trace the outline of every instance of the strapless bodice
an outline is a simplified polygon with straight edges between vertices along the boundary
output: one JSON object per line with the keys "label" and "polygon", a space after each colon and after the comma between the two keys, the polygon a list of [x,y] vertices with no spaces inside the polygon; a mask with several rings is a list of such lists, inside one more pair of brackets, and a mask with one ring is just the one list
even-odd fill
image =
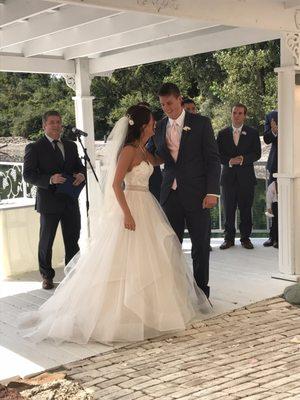
{"label": "strapless bodice", "polygon": [[152,164],[145,162],[147,161],[143,161],[138,165],[134,166],[132,170],[126,174],[125,179],[125,188],[128,187],[132,186],[147,187],[148,189],[148,183],[149,179],[153,172],[153,168]]}

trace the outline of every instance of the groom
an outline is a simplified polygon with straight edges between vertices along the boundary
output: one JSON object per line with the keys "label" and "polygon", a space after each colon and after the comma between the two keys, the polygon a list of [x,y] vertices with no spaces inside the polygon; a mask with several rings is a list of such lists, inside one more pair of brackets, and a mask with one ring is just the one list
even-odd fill
{"label": "groom", "polygon": [[164,170],[160,201],[172,227],[182,244],[185,226],[187,227],[192,243],[192,253],[194,276],[197,284],[209,298],[209,257],[210,235],[210,216],[209,209],[217,205],[219,192],[220,160],[210,120],[206,117],[186,112],[183,107],[181,94],[178,87],[172,83],[164,83],[158,93],[161,106],[166,115],[157,125],[154,139],[157,153],[164,161]]}

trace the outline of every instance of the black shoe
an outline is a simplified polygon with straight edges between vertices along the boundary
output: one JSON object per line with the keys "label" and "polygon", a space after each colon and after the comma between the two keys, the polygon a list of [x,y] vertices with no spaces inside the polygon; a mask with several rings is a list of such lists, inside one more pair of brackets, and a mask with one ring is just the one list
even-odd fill
{"label": "black shoe", "polygon": [[44,278],[42,284],[42,288],[46,290],[49,290],[54,288],[53,280],[48,278]]}
{"label": "black shoe", "polygon": [[254,247],[250,239],[246,239],[242,241],[241,242],[242,247],[244,247],[246,249],[253,249]]}
{"label": "black shoe", "polygon": [[274,248],[278,249],[279,247],[278,242],[274,242],[273,245]]}
{"label": "black shoe", "polygon": [[222,244],[221,243],[220,249],[223,250],[227,249],[235,245],[234,242],[235,241],[226,240],[226,238]]}
{"label": "black shoe", "polygon": [[274,243],[272,239],[270,238],[262,244],[264,245],[262,246],[266,247],[270,247],[274,245]]}

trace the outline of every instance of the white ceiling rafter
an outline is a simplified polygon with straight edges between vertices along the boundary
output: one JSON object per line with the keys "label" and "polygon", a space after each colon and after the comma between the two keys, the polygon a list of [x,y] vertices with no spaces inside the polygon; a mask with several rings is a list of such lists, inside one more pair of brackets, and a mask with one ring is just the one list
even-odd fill
{"label": "white ceiling rafter", "polygon": [[74,61],[68,61],[60,59],[54,58],[25,58],[20,56],[4,55],[0,54],[0,71],[14,72],[35,73],[41,73],[52,74],[56,73],[75,74],[75,65]]}
{"label": "white ceiling rafter", "polygon": [[63,54],[65,59],[72,59],[80,57],[92,57],[96,54],[111,51],[118,49],[124,49],[128,47],[162,39],[166,39],[175,36],[197,31],[208,28],[209,24],[187,20],[167,20],[169,21],[164,21],[158,24],[145,26],[105,38],[101,38],[84,44],[75,46],[65,49]]}
{"label": "white ceiling rafter", "polygon": [[[0,32],[0,70],[54,73],[72,73],[74,61],[84,57],[90,59],[91,72],[97,74],[116,69],[144,63],[153,62],[268,40],[281,37],[287,28],[289,32],[297,32],[296,14],[300,16],[297,6],[300,0],[224,0],[140,0],[6,0],[0,7],[0,21],[4,24]],[[158,13],[152,3],[163,5]],[[264,18],[268,10],[268,19]],[[270,26],[277,26],[273,31]]]}
{"label": "white ceiling rafter", "polygon": [[[214,24],[235,26],[237,24],[242,27],[283,31],[298,30],[294,23],[294,10],[291,8],[286,8],[284,0],[191,0],[185,0],[163,1],[159,1],[162,5],[159,11],[159,15],[171,16],[181,18],[199,19]],[[152,0],[67,0],[68,3],[77,5],[98,7],[140,12],[154,14],[158,14],[157,7]]]}
{"label": "white ceiling rafter", "polygon": [[25,24],[13,26],[2,30],[1,35],[1,50],[13,45],[14,46],[20,43],[24,43],[31,40],[36,40],[55,33],[62,32],[71,28],[75,29],[92,21],[98,21],[104,18],[115,14],[115,11],[102,10],[98,9],[94,10],[90,8],[82,10],[80,7],[73,7],[67,6],[55,13],[45,13],[44,15],[29,21]]}
{"label": "white ceiling rafter", "polygon": [[30,57],[62,49],[102,38],[108,38],[109,36],[130,31],[134,29],[158,23],[167,19],[166,17],[162,17],[142,15],[136,15],[136,13],[119,13],[119,14],[83,25],[80,29],[73,28],[63,32],[59,32],[40,39],[29,42],[24,45],[22,51],[26,57]]}
{"label": "white ceiling rafter", "polygon": [[27,19],[32,17],[43,13],[46,11],[58,8],[64,4],[61,2],[46,1],[36,0],[10,0],[4,2],[3,6],[1,6],[0,19],[0,27],[2,28],[9,25],[21,20]]}
{"label": "white ceiling rafter", "polygon": [[235,47],[251,43],[255,43],[267,40],[272,40],[279,37],[278,32],[268,32],[268,34],[264,31],[254,30],[246,28],[233,28],[228,30],[190,38],[186,38],[175,41],[169,43],[148,45],[143,48],[130,50],[124,53],[118,53],[104,56],[90,60],[90,73],[97,74],[102,71],[106,71],[110,69],[118,69],[136,65],[170,59],[178,57],[179,52],[181,57],[228,48]]}

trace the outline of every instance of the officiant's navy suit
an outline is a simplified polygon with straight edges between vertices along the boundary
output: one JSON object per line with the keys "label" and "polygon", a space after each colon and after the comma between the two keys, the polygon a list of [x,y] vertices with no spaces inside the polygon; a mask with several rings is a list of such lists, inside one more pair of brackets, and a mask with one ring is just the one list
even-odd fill
{"label": "officiant's navy suit", "polygon": [[56,185],[51,185],[50,180],[51,176],[57,173],[64,173],[70,175],[80,172],[84,174],[84,168],[79,157],[76,144],[69,140],[61,139],[64,155],[61,156],[61,161],[56,155],[53,145],[45,135],[37,141],[27,145],[25,151],[23,176],[26,182],[37,186],[36,203],[35,209],[40,213],[39,263],[40,273],[44,278],[53,279],[55,272],[51,265],[52,253],[52,247],[59,222],[61,222],[62,231],[65,249],[65,262],[68,263],[79,250],[78,243],[80,232],[80,216],[78,200],[73,200],[67,197],[63,198],[55,196]]}
{"label": "officiant's navy suit", "polygon": [[[182,243],[186,225],[192,242],[192,253],[194,276],[198,286],[209,296],[209,288],[208,284],[209,276],[210,217],[209,209],[203,209],[202,204],[204,197],[208,194],[219,194],[220,161],[217,147],[210,120],[206,117],[185,112],[184,120],[177,160],[175,161],[168,148],[166,137],[167,125],[170,120],[166,117],[157,123],[154,139],[157,154],[164,160],[163,178],[160,199],[161,204],[173,228]],[[175,178],[178,186],[175,190],[171,189]]]}

